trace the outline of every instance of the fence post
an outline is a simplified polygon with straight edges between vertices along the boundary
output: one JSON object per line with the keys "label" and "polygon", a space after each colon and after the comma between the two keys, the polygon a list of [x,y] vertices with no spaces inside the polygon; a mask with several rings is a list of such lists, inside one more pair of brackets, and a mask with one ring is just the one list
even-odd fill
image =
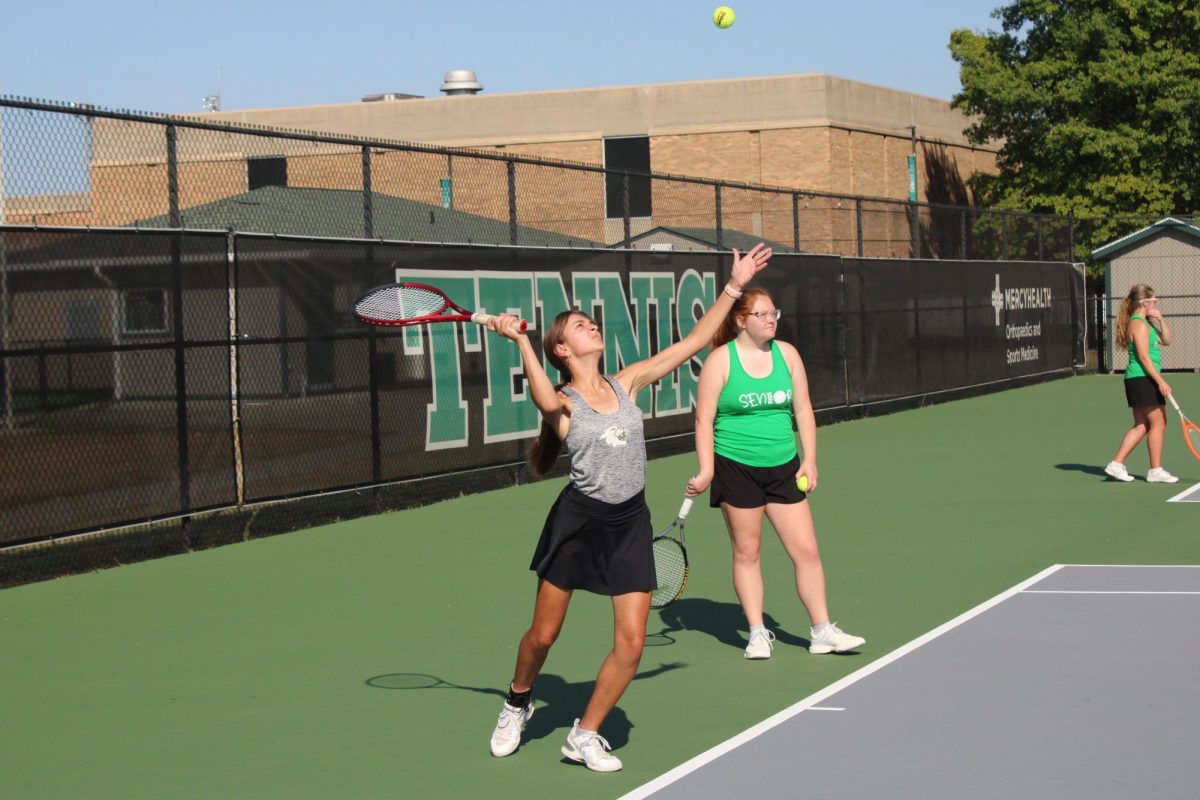
{"label": "fence post", "polygon": [[1040,216],[1035,216],[1037,235],[1038,257],[1038,261],[1044,261],[1043,252],[1044,254],[1043,230],[1042,217]]}
{"label": "fence post", "polygon": [[[182,296],[183,286],[180,232],[176,231],[170,235],[170,249],[173,341],[176,400],[176,427],[178,462],[180,512],[186,514],[190,509],[190,471],[186,371],[186,351],[184,341],[183,300]],[[182,228],[178,189],[177,129],[175,125],[167,124],[166,132],[169,224],[172,229]]]}
{"label": "fence post", "polygon": [[631,219],[630,196],[630,173],[627,171],[622,173],[622,191],[623,213],[623,246],[627,249],[631,247]]}
{"label": "fence post", "polygon": [[919,205],[914,201],[909,203],[911,211],[910,238],[910,258],[916,259],[920,257]]}
{"label": "fence post", "polygon": [[719,183],[715,185],[715,221],[716,243],[718,250],[724,250],[723,229],[722,202],[721,186]]}
{"label": "fence post", "polygon": [[362,161],[363,207],[364,218],[363,222],[364,238],[374,238],[373,229],[373,195],[370,147],[365,145],[361,147]]}
{"label": "fence post", "polygon": [[1075,254],[1075,220],[1072,209],[1068,211],[1068,244],[1069,248],[1068,257],[1068,261],[1074,261],[1076,257]]}
{"label": "fence post", "polygon": [[801,250],[800,243],[799,205],[799,192],[793,192],[792,197],[793,231],[793,237],[794,249],[799,252]]}
{"label": "fence post", "polygon": [[227,285],[227,309],[228,315],[230,412],[234,458],[234,476],[237,508],[241,508],[245,501],[245,476],[240,421],[240,369],[239,362],[240,352],[237,290],[238,286],[236,246],[236,236],[231,230],[226,233]]}
{"label": "fence post", "polygon": [[510,245],[518,245],[517,208],[516,181],[515,170],[515,161],[511,160],[506,161],[507,165],[508,199],[509,205],[509,227]]}
{"label": "fence post", "polygon": [[861,258],[864,254],[863,241],[863,222],[862,199],[857,197],[855,201],[856,229],[857,256]]}
{"label": "fence post", "polygon": [[961,257],[964,261],[968,259],[967,219],[967,209],[963,208],[960,213],[960,234],[961,238],[960,249]]}

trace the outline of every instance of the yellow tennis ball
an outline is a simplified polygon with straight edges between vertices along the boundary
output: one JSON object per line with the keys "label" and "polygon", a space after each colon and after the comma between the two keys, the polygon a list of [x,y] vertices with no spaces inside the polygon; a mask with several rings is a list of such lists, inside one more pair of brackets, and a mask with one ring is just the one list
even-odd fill
{"label": "yellow tennis ball", "polygon": [[796,482],[797,487],[803,492],[808,492],[809,488],[809,480],[807,475],[802,474]]}
{"label": "yellow tennis ball", "polygon": [[713,22],[719,28],[726,29],[732,26],[735,20],[735,14],[732,8],[725,6],[720,6],[713,11]]}

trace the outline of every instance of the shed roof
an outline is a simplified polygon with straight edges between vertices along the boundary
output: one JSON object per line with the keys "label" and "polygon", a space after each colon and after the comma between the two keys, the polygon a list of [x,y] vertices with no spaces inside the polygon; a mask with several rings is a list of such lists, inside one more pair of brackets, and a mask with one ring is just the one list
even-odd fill
{"label": "shed roof", "polygon": [[1091,254],[1093,259],[1108,259],[1119,253],[1131,248],[1146,239],[1161,233],[1166,230],[1174,230],[1196,238],[1200,247],[1200,229],[1188,218],[1170,216],[1163,218],[1152,224],[1093,250]]}

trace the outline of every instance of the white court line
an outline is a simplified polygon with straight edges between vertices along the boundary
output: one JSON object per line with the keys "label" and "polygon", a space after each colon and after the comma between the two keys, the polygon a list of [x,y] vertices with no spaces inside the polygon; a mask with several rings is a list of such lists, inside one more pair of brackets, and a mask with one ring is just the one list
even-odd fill
{"label": "white court line", "polygon": [[1200,595],[1200,591],[1138,591],[1116,590],[1109,591],[1087,590],[1024,590],[1023,594],[1058,594],[1081,595]]}
{"label": "white court line", "polygon": [[718,745],[702,753],[647,783],[622,796],[617,800],[641,800],[699,769],[710,762],[763,734],[806,710],[813,710],[817,703],[868,676],[1022,591],[1061,569],[1065,565],[1054,565],[889,653],[879,659]]}
{"label": "white court line", "polygon": [[1196,484],[1191,487],[1168,499],[1166,502],[1191,502],[1193,501],[1183,499],[1200,490],[1200,484]]}

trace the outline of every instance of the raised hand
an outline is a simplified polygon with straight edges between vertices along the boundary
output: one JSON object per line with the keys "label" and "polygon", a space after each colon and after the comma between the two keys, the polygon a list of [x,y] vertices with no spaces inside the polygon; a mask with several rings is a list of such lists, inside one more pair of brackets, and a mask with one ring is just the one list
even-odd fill
{"label": "raised hand", "polygon": [[740,292],[753,278],[756,274],[766,267],[772,255],[772,249],[761,242],[748,252],[742,255],[735,247],[733,251],[734,262],[730,280],[731,288]]}

